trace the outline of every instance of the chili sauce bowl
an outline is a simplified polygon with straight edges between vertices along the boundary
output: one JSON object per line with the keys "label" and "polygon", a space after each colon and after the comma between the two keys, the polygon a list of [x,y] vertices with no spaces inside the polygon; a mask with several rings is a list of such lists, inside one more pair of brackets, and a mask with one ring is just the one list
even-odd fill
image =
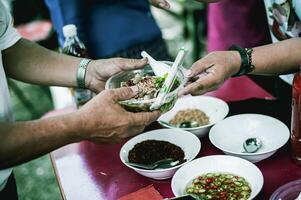
{"label": "chili sauce bowl", "polygon": [[179,129],[188,131],[194,134],[200,138],[204,137],[209,131],[212,126],[219,121],[223,120],[227,115],[229,111],[229,107],[228,107],[227,103],[220,99],[214,97],[206,96],[189,96],[178,99],[174,107],[169,111],[161,116],[158,120],[158,122],[163,126],[169,128],[175,128],[175,127],[169,124],[170,120],[176,115],[178,111],[188,109],[198,109],[204,112],[209,118],[209,124],[197,127],[191,128],[179,128]]}
{"label": "chili sauce bowl", "polygon": [[[193,134],[189,132],[177,129],[156,129],[158,130],[149,131],[134,137],[125,143],[122,147],[120,151],[120,159],[124,165],[142,175],[150,178],[159,180],[171,178],[176,171],[182,166],[187,164],[197,156],[201,148],[201,144],[199,139]],[[135,167],[128,164],[129,160],[128,157],[130,150],[132,150],[136,144],[147,140],[151,140],[166,141],[171,143],[181,148],[185,154],[184,158],[186,161],[178,165],[169,168],[161,169],[160,168],[152,170],[148,170]]]}
{"label": "chili sauce bowl", "polygon": [[244,159],[232,156],[224,155],[213,155],[199,158],[194,160],[186,165],[180,168],[175,174],[172,179],[171,185],[173,193],[177,197],[186,194],[186,188],[191,185],[193,179],[205,174],[210,173],[227,173],[242,177],[248,182],[251,189],[250,197],[247,199],[250,200],[256,197],[261,190],[263,186],[264,179],[262,174],[260,170],[252,163]]}
{"label": "chili sauce bowl", "polygon": [[[243,158],[255,163],[265,159],[271,156],[288,141],[290,135],[290,131],[286,125],[280,121],[272,117],[264,115],[258,114],[241,114],[229,117],[219,122],[211,129],[209,134],[209,138],[212,144],[223,151],[226,154],[235,156]],[[256,152],[252,153],[246,153],[243,147],[243,143],[249,138],[258,138],[262,143],[261,147]]]}

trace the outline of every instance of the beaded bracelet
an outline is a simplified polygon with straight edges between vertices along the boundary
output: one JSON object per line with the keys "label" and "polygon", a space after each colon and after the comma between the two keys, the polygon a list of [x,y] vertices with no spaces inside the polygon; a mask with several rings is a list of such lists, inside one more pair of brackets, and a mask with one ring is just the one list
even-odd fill
{"label": "beaded bracelet", "polygon": [[238,51],[241,57],[241,65],[239,71],[235,74],[231,76],[234,77],[245,75],[249,73],[254,70],[255,66],[252,63],[252,55],[253,49],[251,48],[241,48],[241,47],[237,45],[233,45],[228,49],[230,50],[234,50]]}

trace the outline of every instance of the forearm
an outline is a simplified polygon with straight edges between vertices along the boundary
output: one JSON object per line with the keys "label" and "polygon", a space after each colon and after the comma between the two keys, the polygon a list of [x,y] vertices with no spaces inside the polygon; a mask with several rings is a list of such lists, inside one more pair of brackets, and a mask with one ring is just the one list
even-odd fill
{"label": "forearm", "polygon": [[253,56],[253,62],[255,69],[251,74],[272,75],[283,74],[296,71],[299,69],[298,64],[301,60],[301,38],[295,38],[276,43],[259,47],[254,48]]}
{"label": "forearm", "polygon": [[81,59],[76,57],[68,56],[54,52],[42,47],[37,44],[24,39],[22,39],[16,43],[16,44],[2,52],[4,65],[7,75],[15,79],[31,83],[45,85],[56,85],[61,86],[76,87],[76,76],[77,68]]}
{"label": "forearm", "polygon": [[80,136],[79,135],[81,129],[80,124],[72,115],[75,114],[70,114],[68,115],[26,122],[0,123],[0,168],[7,168],[30,160],[36,158],[53,150],[63,146],[67,144],[79,141]]}

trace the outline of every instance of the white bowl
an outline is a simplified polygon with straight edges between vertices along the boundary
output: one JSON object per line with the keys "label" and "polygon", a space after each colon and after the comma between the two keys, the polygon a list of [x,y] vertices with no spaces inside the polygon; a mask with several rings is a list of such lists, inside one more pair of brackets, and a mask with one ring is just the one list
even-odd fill
{"label": "white bowl", "polygon": [[[194,109],[198,109],[204,112],[209,118],[210,123],[207,125],[202,126],[193,128],[179,128],[193,133],[199,137],[201,138],[207,134],[212,126],[219,121],[220,121],[226,117],[229,111],[229,107],[228,107],[227,103],[220,99],[214,97],[204,96],[188,96],[190,97],[185,97],[178,99],[174,107],[169,111],[161,116],[158,120],[158,121],[161,125],[166,127],[169,128],[174,128],[173,126],[169,126],[168,124],[171,119],[175,116],[178,111],[191,108]],[[165,123],[163,123],[159,122],[161,121]]]}
{"label": "white bowl", "polygon": [[171,184],[172,190],[175,196],[180,196],[185,194],[185,190],[191,183],[193,179],[199,176],[207,173],[216,172],[231,173],[242,177],[246,179],[246,180],[250,185],[252,191],[249,200],[253,199],[260,191],[263,185],[263,180],[264,182],[263,176],[261,172],[255,165],[248,161],[243,159],[231,156],[223,155],[216,155],[212,156],[208,156],[197,159],[189,163],[178,170],[173,177]]}
{"label": "white bowl", "polygon": [[[160,129],[152,131],[146,132],[135,137],[131,139],[123,145],[120,151],[120,158],[123,163],[128,167],[134,170],[138,173],[144,176],[159,180],[171,178],[178,168],[186,164],[196,157],[199,152],[201,148],[201,144],[199,139],[193,134],[189,132],[177,129]],[[156,140],[167,141],[180,147],[184,151],[185,155],[186,162],[176,166],[170,168],[164,169],[147,170],[141,169],[131,166],[127,164],[128,160],[128,153],[136,144],[146,140]]]}
{"label": "white bowl", "polygon": [[[290,132],[286,125],[280,121],[272,117],[258,114],[241,114],[239,115],[231,116],[218,123],[211,129],[209,134],[209,138],[212,144],[223,151],[225,154],[237,156],[248,160],[254,163],[258,162],[271,156],[281,147],[289,140]],[[255,137],[259,138],[262,142],[262,146],[257,152],[253,153],[244,153],[243,144],[244,141],[249,138],[255,138]]]}

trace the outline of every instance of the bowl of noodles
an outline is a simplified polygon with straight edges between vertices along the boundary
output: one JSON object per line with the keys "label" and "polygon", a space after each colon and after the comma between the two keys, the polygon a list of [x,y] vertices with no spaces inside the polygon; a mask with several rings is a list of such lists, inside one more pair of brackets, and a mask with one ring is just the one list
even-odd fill
{"label": "bowl of noodles", "polygon": [[[150,107],[155,101],[161,89],[168,74],[166,74],[162,77],[155,76],[154,73],[149,65],[147,65],[142,69],[138,69],[130,71],[125,71],[111,77],[106,83],[105,89],[114,89],[122,87],[126,87],[137,86],[139,90],[139,94],[133,98],[128,100],[120,101],[119,104],[129,111],[134,112],[145,112],[150,111]],[[180,66],[175,79],[171,88],[171,89],[164,98],[163,105],[159,108],[161,112],[166,112],[171,109],[174,105],[178,97],[178,91],[183,87],[187,80],[184,75],[184,67]],[[172,62],[162,61],[170,66],[172,66]]]}
{"label": "bowl of noodles", "polygon": [[190,97],[185,97],[178,99],[173,108],[169,111],[161,116],[157,121],[163,126],[169,128],[179,128],[183,130],[189,131],[201,138],[207,134],[212,126],[219,121],[223,120],[227,115],[229,111],[229,107],[228,107],[227,103],[220,99],[214,97],[204,96],[188,96]]}

